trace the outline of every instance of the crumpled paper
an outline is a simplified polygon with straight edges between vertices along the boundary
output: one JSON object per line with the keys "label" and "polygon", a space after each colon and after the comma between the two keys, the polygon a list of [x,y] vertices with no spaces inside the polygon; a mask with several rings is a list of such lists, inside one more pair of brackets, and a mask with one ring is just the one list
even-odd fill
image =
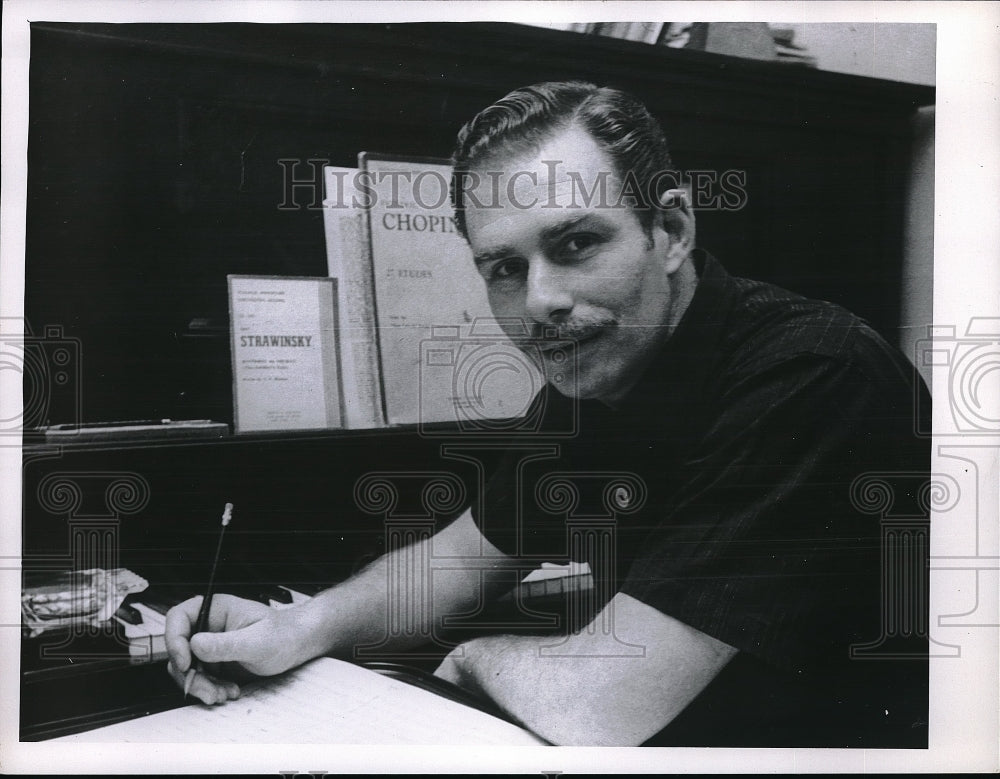
{"label": "crumpled paper", "polygon": [[43,584],[22,590],[21,600],[22,622],[29,631],[29,637],[34,637],[50,630],[78,625],[95,626],[109,619],[121,605],[127,595],[145,590],[148,586],[148,581],[125,568],[107,570],[95,568],[57,574]]}

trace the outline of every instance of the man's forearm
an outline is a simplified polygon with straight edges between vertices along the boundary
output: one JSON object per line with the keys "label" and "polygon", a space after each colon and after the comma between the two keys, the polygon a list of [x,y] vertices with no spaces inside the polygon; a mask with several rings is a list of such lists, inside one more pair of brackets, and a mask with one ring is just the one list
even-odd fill
{"label": "man's forearm", "polygon": [[[574,656],[571,649],[562,655],[556,647],[559,637],[500,635],[474,639],[455,650],[444,663],[453,663],[451,670],[436,673],[493,701],[512,718],[528,729],[556,745],[599,746],[639,746],[662,724],[652,713],[636,703],[640,697],[637,690],[623,696],[617,693],[630,686],[631,679],[620,683],[612,682],[623,663],[638,670],[644,662],[643,657]],[[620,689],[609,692],[615,685]]]}
{"label": "man's forearm", "polygon": [[297,640],[303,654],[302,661],[323,655],[350,656],[355,646],[376,641],[375,634],[384,629],[386,609],[386,581],[387,561],[383,556],[352,578],[318,594],[298,609]]}
{"label": "man's forearm", "polygon": [[357,646],[376,645],[389,652],[408,649],[432,639],[435,622],[445,615],[471,611],[490,592],[484,589],[495,571],[504,568],[503,558],[484,555],[478,544],[468,544],[467,534],[474,527],[466,516],[433,537],[384,555],[353,577],[318,595],[301,607],[296,617],[296,628],[303,655],[301,661],[329,654],[353,659]]}
{"label": "man's forearm", "polygon": [[588,699],[589,686],[600,674],[608,659],[547,655],[542,650],[543,646],[554,647],[560,638],[510,635],[499,635],[474,639],[462,645],[451,654],[438,674],[493,701],[513,719],[556,745],[636,745],[642,742],[642,732],[630,733],[628,727],[622,727],[624,718],[615,712],[592,707]]}
{"label": "man's forearm", "polygon": [[[428,542],[422,542],[409,549],[398,550],[379,558],[353,577],[319,594],[300,607],[297,628],[304,661],[322,654],[352,658],[358,646],[380,644],[387,650],[403,650],[416,644],[430,632],[433,609],[431,599],[432,587],[422,585],[421,578],[430,578]],[[448,604],[440,603],[437,608],[446,608]]]}
{"label": "man's forearm", "polygon": [[[640,745],[664,727],[711,681],[737,650],[623,594],[618,594],[586,630],[560,637],[500,635],[476,638],[456,648],[437,669],[436,674],[492,699],[513,718],[552,743],[563,745]],[[610,632],[601,629],[610,619],[613,607],[616,627]]]}

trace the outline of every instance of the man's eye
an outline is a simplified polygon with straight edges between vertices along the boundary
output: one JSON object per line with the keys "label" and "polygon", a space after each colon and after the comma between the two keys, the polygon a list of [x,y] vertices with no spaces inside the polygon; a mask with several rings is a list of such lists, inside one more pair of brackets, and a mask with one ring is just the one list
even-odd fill
{"label": "man's eye", "polygon": [[505,280],[515,277],[524,272],[525,268],[525,264],[523,260],[517,259],[510,259],[497,262],[492,267],[490,273],[491,278],[499,280]]}
{"label": "man's eye", "polygon": [[586,233],[579,233],[567,237],[562,246],[563,250],[570,253],[576,253],[584,251],[598,243],[599,239],[597,235]]}

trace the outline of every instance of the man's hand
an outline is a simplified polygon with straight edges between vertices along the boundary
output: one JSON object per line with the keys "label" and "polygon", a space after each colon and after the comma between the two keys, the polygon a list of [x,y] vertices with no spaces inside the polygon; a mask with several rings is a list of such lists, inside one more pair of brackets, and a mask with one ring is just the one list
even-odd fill
{"label": "man's hand", "polygon": [[205,671],[196,673],[189,692],[207,704],[221,703],[239,697],[239,685],[225,677],[265,676],[280,673],[304,661],[297,640],[296,619],[292,609],[275,609],[256,602],[221,593],[213,598],[208,623],[208,631],[192,635],[202,600],[200,596],[188,600],[171,609],[166,616],[166,645],[169,657],[168,670],[178,684],[184,686],[186,674],[196,658],[206,665]]}
{"label": "man's hand", "polygon": [[[350,657],[357,646],[383,643],[389,636],[397,650],[411,647],[433,627],[428,615],[466,614],[484,600],[483,586],[495,589],[509,582],[505,574],[512,562],[481,535],[468,509],[430,538],[383,556],[355,576],[295,607],[276,609],[230,595],[218,595],[213,598],[207,631],[192,636],[202,599],[195,597],[169,610],[166,622],[166,643],[170,661],[168,670],[181,688],[196,657],[208,666],[194,677],[189,692],[207,704],[220,703],[239,696],[240,690],[234,679],[250,675],[265,676],[280,673],[316,657],[326,655]],[[421,601],[408,615],[391,615],[387,610],[390,570],[401,573],[404,581],[422,583],[425,563],[434,571],[434,587],[426,593],[434,602]],[[412,619],[415,614],[420,621],[412,632],[390,636],[388,627],[394,619]],[[464,558],[470,561],[468,568],[455,563]]]}

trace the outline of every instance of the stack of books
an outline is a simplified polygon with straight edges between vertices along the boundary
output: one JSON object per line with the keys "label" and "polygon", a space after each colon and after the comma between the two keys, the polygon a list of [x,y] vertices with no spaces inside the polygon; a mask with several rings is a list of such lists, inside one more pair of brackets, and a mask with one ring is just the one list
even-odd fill
{"label": "stack of books", "polygon": [[358,168],[325,167],[324,220],[329,276],[337,279],[340,359],[345,428],[375,428],[391,425],[450,423],[470,426],[523,417],[544,382],[532,362],[509,340],[489,309],[484,281],[476,270],[469,246],[457,229],[449,197],[450,167],[446,160],[402,157],[361,152]]}
{"label": "stack of books", "polygon": [[661,22],[619,22],[605,22],[577,23],[582,29],[575,28],[576,31],[640,42],[655,44],[659,43],[662,35],[667,25]]}
{"label": "stack of books", "polygon": [[706,23],[692,22],[646,22],[616,21],[612,22],[579,22],[545,25],[578,33],[597,35],[670,47],[694,49],[753,59],[770,60],[816,68],[816,58],[808,53],[806,48],[794,42],[794,28],[763,23],[721,22]]}
{"label": "stack of books", "polygon": [[460,429],[499,432],[530,414],[544,382],[534,362],[514,345],[489,308],[484,281],[476,269],[469,246],[457,229],[449,196],[451,169],[447,160],[403,157],[361,152],[357,168],[325,166],[323,211],[328,277],[229,276],[235,422],[236,432],[336,429],[374,429],[398,425],[431,425],[440,430]]}
{"label": "stack of books", "polygon": [[812,56],[805,47],[794,42],[795,29],[770,25],[771,32],[774,42],[776,58],[781,62],[809,67],[817,67],[817,58]]}

